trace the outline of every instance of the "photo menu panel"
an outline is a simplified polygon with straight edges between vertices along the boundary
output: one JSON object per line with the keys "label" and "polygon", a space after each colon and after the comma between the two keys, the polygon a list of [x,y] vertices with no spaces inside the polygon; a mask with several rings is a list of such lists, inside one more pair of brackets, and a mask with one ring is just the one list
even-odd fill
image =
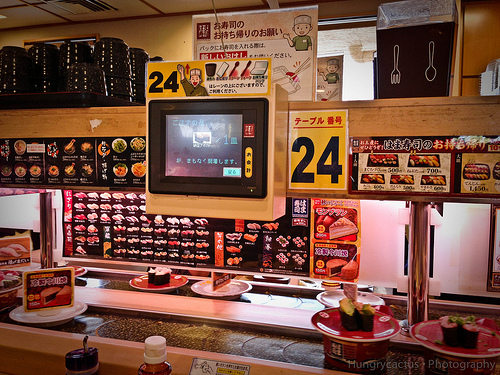
{"label": "photo menu panel", "polygon": [[145,187],[146,166],[145,137],[89,138],[0,139],[0,184],[63,185],[109,187]]}
{"label": "photo menu panel", "polygon": [[145,213],[145,193],[109,191],[111,192],[64,190],[65,205],[64,224],[66,241],[64,255],[72,257],[163,263],[173,266],[222,268],[226,269],[309,276],[309,200],[289,198],[287,202],[287,213],[282,217],[272,222],[196,217],[185,217],[166,215],[154,215]]}

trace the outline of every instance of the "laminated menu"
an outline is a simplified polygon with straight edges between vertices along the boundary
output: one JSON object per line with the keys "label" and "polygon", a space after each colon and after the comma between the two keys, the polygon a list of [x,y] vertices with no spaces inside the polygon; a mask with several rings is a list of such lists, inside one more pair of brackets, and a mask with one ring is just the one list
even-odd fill
{"label": "laminated menu", "polygon": [[215,232],[216,246],[216,265],[230,269],[236,269],[249,270],[266,273],[309,276],[309,199],[287,198],[287,206],[285,215],[273,221],[232,220],[225,227],[225,231]]}

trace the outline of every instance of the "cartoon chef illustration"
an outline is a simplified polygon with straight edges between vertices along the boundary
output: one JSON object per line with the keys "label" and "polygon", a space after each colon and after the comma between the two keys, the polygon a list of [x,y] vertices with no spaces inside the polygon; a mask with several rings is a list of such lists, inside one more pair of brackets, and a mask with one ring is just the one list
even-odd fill
{"label": "cartoon chef illustration", "polygon": [[293,30],[296,35],[293,39],[290,36],[290,34],[286,33],[283,34],[283,38],[288,40],[289,46],[293,48],[297,51],[307,51],[312,49],[312,38],[308,35],[312,28],[312,20],[311,16],[307,15],[301,15],[296,17],[295,16]]}
{"label": "cartoon chef illustration", "polygon": [[334,58],[327,60],[327,64],[326,69],[327,73],[326,74],[323,72],[319,72],[319,73],[325,81],[329,84],[335,84],[339,82],[340,78],[339,73],[338,75],[339,66],[340,68],[339,60],[335,58]]}
{"label": "cartoon chef illustration", "polygon": [[183,65],[179,64],[178,63],[177,68],[178,72],[179,71],[181,79],[181,84],[185,92],[186,96],[208,96],[208,93],[204,86],[201,85],[202,81],[201,70],[196,68],[190,70],[189,75],[189,81],[185,75],[185,69]]}

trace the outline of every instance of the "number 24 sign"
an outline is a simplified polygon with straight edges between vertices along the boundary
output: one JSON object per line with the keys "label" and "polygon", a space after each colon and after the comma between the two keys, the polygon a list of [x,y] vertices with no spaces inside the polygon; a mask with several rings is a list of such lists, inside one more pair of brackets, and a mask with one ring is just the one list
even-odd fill
{"label": "number 24 sign", "polygon": [[323,189],[346,190],[347,174],[347,110],[334,111],[290,112],[290,143],[289,147],[290,165],[289,189]]}

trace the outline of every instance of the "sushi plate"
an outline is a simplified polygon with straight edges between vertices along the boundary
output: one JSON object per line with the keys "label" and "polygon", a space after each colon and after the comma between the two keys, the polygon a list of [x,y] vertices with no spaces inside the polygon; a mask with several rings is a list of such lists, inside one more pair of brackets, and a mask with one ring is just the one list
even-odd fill
{"label": "sushi plate", "polygon": [[[317,295],[316,299],[321,303],[327,307],[332,307],[339,308],[339,301],[345,297],[343,290],[334,290],[332,291],[326,291],[321,293]],[[357,301],[366,304],[370,304],[374,306],[381,305],[385,305],[385,301],[381,298],[371,293],[358,292]]]}
{"label": "sushi plate", "polygon": [[430,320],[415,324],[411,327],[410,332],[411,336],[419,343],[423,346],[434,351],[444,354],[466,358],[486,358],[500,356],[500,337],[498,333],[484,326],[479,325],[478,348],[471,349],[460,347],[454,347],[444,344],[443,336],[440,324],[438,320]]}
{"label": "sushi plate", "polygon": [[43,327],[47,327],[61,325],[70,321],[75,317],[81,314],[87,310],[87,306],[84,302],[78,301],[74,301],[74,306],[62,308],[55,310],[50,310],[55,313],[52,315],[48,315],[40,314],[36,311],[30,312],[24,312],[24,306],[20,306],[16,308],[9,313],[9,317],[13,320],[17,322],[33,326]]}
{"label": "sushi plate", "polygon": [[180,275],[171,275],[170,282],[163,285],[156,285],[148,283],[148,275],[141,275],[143,276],[136,277],[129,281],[129,284],[133,287],[142,291],[153,292],[161,293],[171,291],[176,289],[187,284],[188,280],[186,276]]}
{"label": "sushi plate", "polygon": [[192,291],[200,295],[214,298],[229,299],[233,299],[239,297],[240,295],[249,291],[252,289],[252,285],[250,283],[240,280],[236,280],[232,279],[230,283],[216,290],[212,290],[212,281],[210,280],[199,281],[191,286]]}
{"label": "sushi plate", "polygon": [[75,277],[80,277],[86,274],[87,273],[87,269],[83,267],[79,266],[70,266],[73,267],[75,270]]}
{"label": "sushi plate", "polygon": [[346,341],[367,343],[368,342],[374,342],[388,340],[398,334],[401,329],[397,320],[390,316],[379,312],[375,312],[373,331],[367,332],[361,330],[353,331],[346,330],[341,324],[338,308],[329,308],[313,314],[312,323],[318,331],[328,336]]}

